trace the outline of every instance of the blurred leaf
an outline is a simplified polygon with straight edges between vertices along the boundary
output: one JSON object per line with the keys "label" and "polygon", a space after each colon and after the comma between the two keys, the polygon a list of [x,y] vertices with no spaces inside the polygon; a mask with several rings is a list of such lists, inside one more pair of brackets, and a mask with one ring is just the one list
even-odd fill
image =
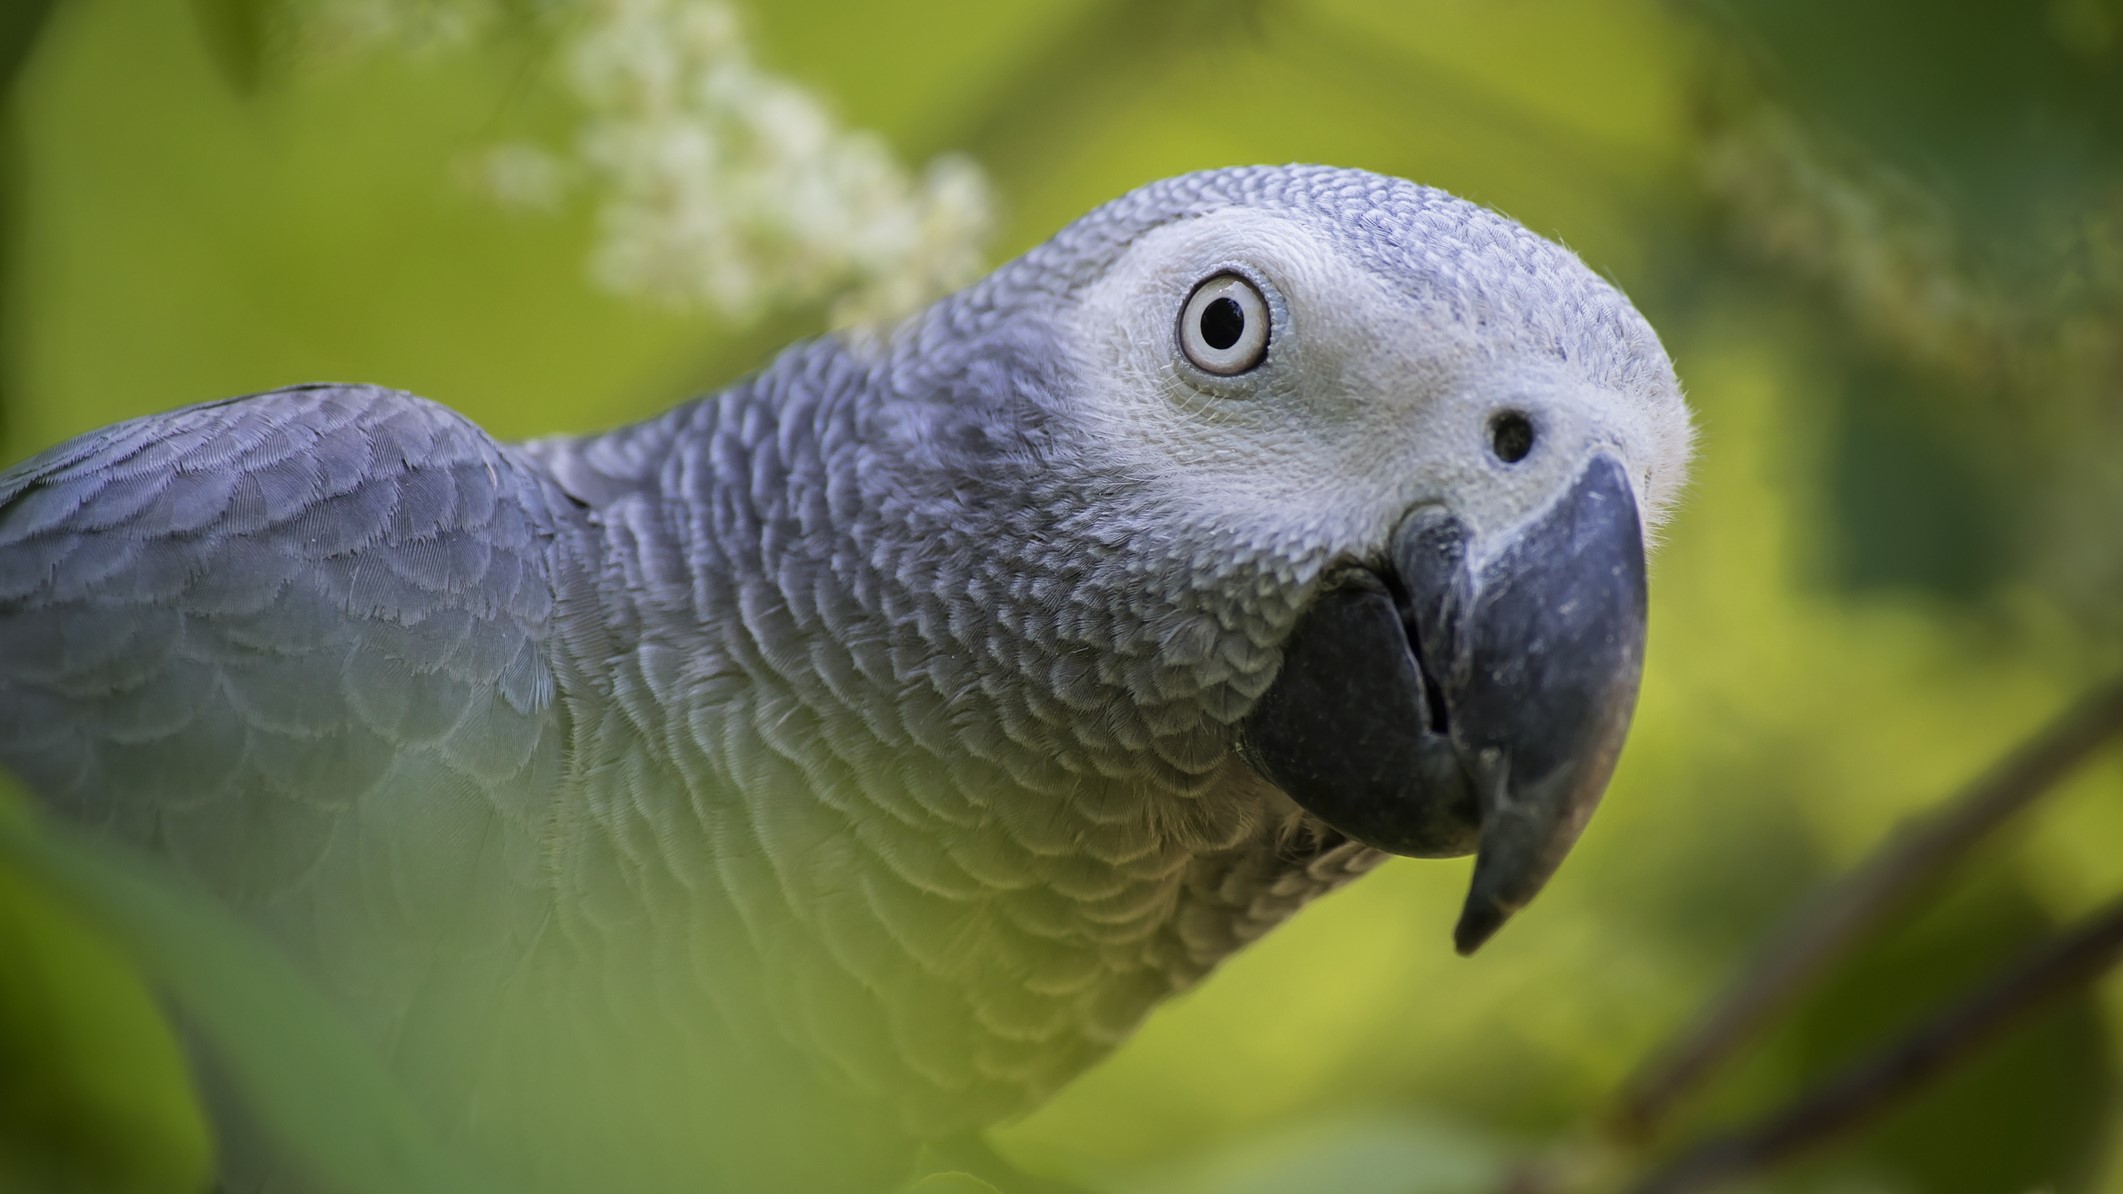
{"label": "blurred leaf", "polygon": [[285,0],[191,0],[196,24],[213,61],[227,85],[241,96],[255,95],[266,80],[269,68],[268,43],[271,26]]}
{"label": "blurred leaf", "polygon": [[461,1194],[490,1189],[443,1153],[410,1107],[403,1102],[375,1056],[282,956],[258,940],[203,896],[163,876],[157,865],[21,817],[0,818],[0,869],[44,890],[115,943],[169,1000],[243,1101],[247,1113],[284,1152],[346,1194]]}
{"label": "blurred leaf", "polygon": [[8,4],[0,5],[0,100],[4,100],[29,57],[50,16],[57,7],[57,0],[9,0]]}
{"label": "blurred leaf", "polygon": [[[2118,1086],[2106,1063],[2114,1045],[2092,990],[2072,992],[2013,1028],[1885,1116],[1859,1143],[1826,1155],[1829,1163],[1847,1163],[1854,1152],[1913,1190],[2084,1190],[2107,1149],[2106,1132]],[[2058,930],[2058,920],[2035,902],[2019,874],[1994,868],[1977,882],[1960,884],[1917,922],[1854,957],[1801,1012],[1785,1040],[1806,1073],[1825,1074],[1904,1032]]]}
{"label": "blurred leaf", "polygon": [[1979,446],[1967,441],[1974,419],[1940,419],[1937,386],[1927,387],[1904,372],[1853,353],[1844,361],[1842,399],[1834,409],[1827,469],[1829,552],[1837,581],[1859,592],[1900,587],[1958,599],[1980,598],[2011,577],[2008,544],[2012,528],[2027,517],[2023,487],[2005,483]]}
{"label": "blurred leaf", "polygon": [[1850,6],[1829,0],[1708,0],[1700,5],[1749,46],[1771,75],[1783,100],[1858,143],[1882,164],[1909,177],[1946,203],[1981,252],[2028,283],[2053,281],[2058,223],[2110,205],[2123,160],[2123,14],[2101,0],[2017,4],[1970,0],[1941,4],[1907,0]]}
{"label": "blurred leaf", "polygon": [[902,1188],[900,1194],[1003,1194],[998,1188],[978,1178],[964,1172],[947,1172],[928,1175]]}
{"label": "blurred leaf", "polygon": [[[20,166],[13,100],[16,83],[57,5],[57,0],[10,0],[0,6],[0,291],[7,285],[16,232]],[[0,436],[4,436],[12,404],[6,377],[0,372]],[[7,365],[4,355],[0,355],[0,371]]]}
{"label": "blurred leaf", "polygon": [[22,184],[22,160],[20,126],[10,101],[0,92],[0,443],[5,443],[16,404],[14,362],[15,345],[5,331],[14,303],[14,294],[8,284],[19,249]]}
{"label": "blurred leaf", "polygon": [[[181,1194],[201,1189],[209,1175],[211,1145],[180,1049],[152,995],[119,949],[27,875],[0,865],[0,957],[5,957],[7,981],[0,983],[0,1190],[81,1190]],[[0,806],[0,816],[20,819],[20,810]]]}
{"label": "blurred leaf", "polygon": [[1122,1187],[1131,1194],[1290,1194],[1294,1191],[1332,1191],[1336,1194],[1491,1194],[1504,1187],[1510,1156],[1476,1128],[1412,1113],[1404,1116],[1363,1115],[1343,1121],[1309,1124],[1280,1134],[1237,1142],[1192,1166],[1161,1172],[1147,1180]]}
{"label": "blurred leaf", "polygon": [[2112,384],[2123,361],[2123,7],[2112,0],[2056,0],[2043,4],[1870,5],[1701,0],[1690,7],[1710,19],[1697,85],[1700,179],[1745,255],[1772,264],[1820,304],[1809,346],[1834,352],[1832,389],[1854,390],[1825,477],[1843,550],[1836,569],[1854,588],[1916,587],[1938,596],[1993,598],[2016,582],[2039,584],[2089,627],[2115,630],[2123,556],[2105,530],[2123,516],[2123,483],[2106,448],[2123,422]]}
{"label": "blurred leaf", "polygon": [[1069,24],[1032,44],[981,94],[959,104],[922,149],[925,154],[951,148],[972,154],[1003,180],[1048,169],[1053,141],[1104,134],[1105,125],[1095,117],[1141,92],[1144,77],[1169,73],[1175,65],[1198,56],[1213,57],[1259,32],[1264,0],[1220,4],[1205,0],[1170,0],[1156,5],[1124,0],[1078,6]]}

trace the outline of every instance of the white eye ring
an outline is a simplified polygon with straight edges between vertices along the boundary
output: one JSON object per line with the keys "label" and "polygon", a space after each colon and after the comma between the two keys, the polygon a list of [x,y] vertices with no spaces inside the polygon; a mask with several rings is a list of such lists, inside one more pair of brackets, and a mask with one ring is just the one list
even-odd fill
{"label": "white eye ring", "polygon": [[1235,273],[1221,273],[1204,281],[1194,289],[1181,313],[1177,332],[1181,350],[1194,365],[1208,373],[1223,376],[1239,375],[1257,366],[1265,358],[1269,335],[1270,316],[1265,298],[1251,282]]}

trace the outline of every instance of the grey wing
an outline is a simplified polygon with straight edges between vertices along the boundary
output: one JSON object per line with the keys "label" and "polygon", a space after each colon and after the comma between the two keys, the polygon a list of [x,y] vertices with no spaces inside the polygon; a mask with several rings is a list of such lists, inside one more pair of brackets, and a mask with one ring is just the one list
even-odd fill
{"label": "grey wing", "polygon": [[390,1034],[438,963],[508,953],[542,917],[540,844],[566,737],[546,643],[554,611],[554,524],[545,487],[527,464],[459,415],[410,395],[369,387],[311,386],[201,406],[110,426],[0,473],[0,763],[55,809],[160,854],[293,947],[375,1032]]}

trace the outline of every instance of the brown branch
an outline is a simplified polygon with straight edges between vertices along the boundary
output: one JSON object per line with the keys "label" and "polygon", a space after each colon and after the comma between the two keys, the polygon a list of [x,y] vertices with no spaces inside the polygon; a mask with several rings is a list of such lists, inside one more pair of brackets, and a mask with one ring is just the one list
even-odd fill
{"label": "brown branch", "polygon": [[1893,1044],[1874,1053],[1750,1127],[1697,1144],[1634,1189],[1634,1194],[1687,1194],[1778,1163],[1855,1128],[1905,1094],[1945,1071],[2001,1032],[2023,1013],[2094,979],[2123,960],[2123,902],[2118,902],[2026,961]]}
{"label": "brown branch", "polygon": [[1707,1080],[1761,1024],[1808,986],[1828,965],[1885,920],[1910,903],[1989,834],[2061,781],[2123,729],[2123,677],[2092,691],[1941,807],[1899,831],[1853,872],[1803,909],[1691,1028],[1684,1032],[1626,1087],[1610,1126],[1622,1139],[1642,1142],[1652,1136],[1678,1100]]}

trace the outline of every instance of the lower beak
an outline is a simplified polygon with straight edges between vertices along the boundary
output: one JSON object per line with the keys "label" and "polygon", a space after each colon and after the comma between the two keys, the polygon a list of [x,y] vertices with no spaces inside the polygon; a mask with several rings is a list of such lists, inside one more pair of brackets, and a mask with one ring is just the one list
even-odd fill
{"label": "lower beak", "polygon": [[1282,670],[1242,725],[1242,750],[1253,767],[1316,817],[1358,841],[1391,852],[1428,858],[1477,853],[1472,886],[1454,936],[1458,951],[1470,954],[1541,889],[1575,841],[1607,785],[1629,726],[1641,673],[1646,615],[1644,540],[1635,500],[1620,463],[1603,453],[1588,463],[1563,496],[1474,571],[1469,529],[1448,512],[1431,506],[1412,514],[1395,533],[1387,567],[1362,572],[1316,599],[1285,644]]}

